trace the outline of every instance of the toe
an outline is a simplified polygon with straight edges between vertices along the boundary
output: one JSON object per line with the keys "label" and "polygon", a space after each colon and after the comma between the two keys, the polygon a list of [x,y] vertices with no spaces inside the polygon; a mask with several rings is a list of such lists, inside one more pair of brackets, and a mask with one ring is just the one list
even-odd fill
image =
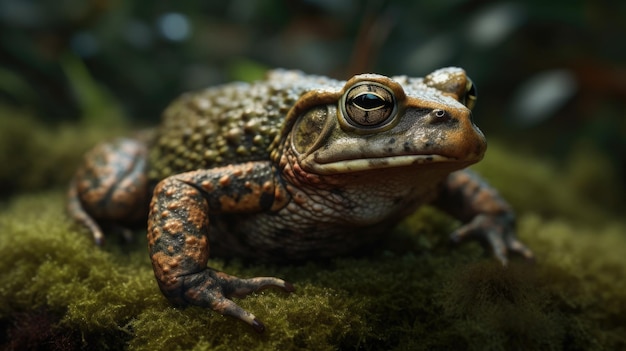
{"label": "toe", "polygon": [[242,308],[231,300],[224,297],[219,297],[210,307],[215,311],[223,315],[233,317],[242,321],[251,326],[255,331],[259,332],[263,332],[265,328],[264,324],[261,322],[251,313]]}
{"label": "toe", "polygon": [[244,297],[254,292],[256,292],[270,288],[277,288],[287,292],[293,292],[295,289],[292,284],[278,278],[272,277],[259,277],[243,279],[231,276],[223,276],[229,292],[231,291],[229,295],[236,297]]}
{"label": "toe", "polygon": [[512,238],[509,243],[508,246],[509,251],[514,253],[520,256],[526,260],[532,262],[534,262],[535,258],[533,253],[531,250],[518,240],[514,238]]}

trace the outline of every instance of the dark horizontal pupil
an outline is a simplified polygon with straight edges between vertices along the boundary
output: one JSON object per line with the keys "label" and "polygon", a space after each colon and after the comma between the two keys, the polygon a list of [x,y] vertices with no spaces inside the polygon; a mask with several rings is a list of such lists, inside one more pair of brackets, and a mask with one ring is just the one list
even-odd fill
{"label": "dark horizontal pupil", "polygon": [[378,96],[374,94],[370,93],[364,93],[352,98],[352,102],[359,107],[366,110],[374,109],[382,107],[386,105],[385,101]]}

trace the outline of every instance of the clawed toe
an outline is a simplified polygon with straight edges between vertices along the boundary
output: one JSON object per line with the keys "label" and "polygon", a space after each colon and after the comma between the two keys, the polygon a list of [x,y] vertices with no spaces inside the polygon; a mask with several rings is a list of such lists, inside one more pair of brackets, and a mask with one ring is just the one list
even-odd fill
{"label": "clawed toe", "polygon": [[507,247],[509,251],[514,253],[521,257],[530,262],[534,262],[535,258],[535,257],[532,251],[517,239],[512,239],[507,245]]}
{"label": "clawed toe", "polygon": [[253,314],[245,310],[231,300],[222,296],[212,303],[210,307],[215,311],[223,315],[233,317],[242,321],[248,324],[257,332],[263,332],[265,328],[264,324],[257,319]]}
{"label": "clawed toe", "polygon": [[185,277],[184,288],[184,299],[188,304],[208,307],[217,312],[223,315],[234,317],[248,324],[257,332],[263,332],[265,328],[264,324],[253,314],[245,310],[230,299],[233,297],[242,298],[254,292],[257,292],[269,288],[278,288],[286,292],[292,292],[296,290],[293,285],[281,279],[272,277],[260,277],[243,279],[210,269]]}
{"label": "clawed toe", "polygon": [[[230,294],[230,296],[237,297],[245,297],[251,293],[256,292],[270,288],[277,288],[287,292],[292,292],[296,290],[293,285],[281,279],[272,277],[261,277],[242,279],[230,276],[223,278],[227,281],[229,286],[234,289]],[[222,272],[218,274],[225,275]]]}

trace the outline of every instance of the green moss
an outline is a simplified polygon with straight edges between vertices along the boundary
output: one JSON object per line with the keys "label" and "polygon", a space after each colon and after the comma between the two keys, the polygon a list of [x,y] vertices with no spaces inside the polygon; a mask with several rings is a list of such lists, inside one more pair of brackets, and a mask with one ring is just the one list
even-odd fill
{"label": "green moss", "polygon": [[6,319],[18,312],[41,310],[49,311],[59,317],[59,327],[79,330],[83,333],[94,334],[109,330],[117,334],[124,323],[130,320],[145,306],[151,302],[150,298],[157,289],[153,286],[151,272],[146,258],[134,254],[133,259],[120,259],[111,253],[94,247],[88,236],[73,229],[62,211],[63,198],[59,192],[39,195],[25,196],[12,203],[0,218],[2,233],[0,244],[0,266],[3,273],[0,279],[0,294],[2,301],[12,301],[0,307],[0,316]]}
{"label": "green moss", "polygon": [[[233,350],[300,349],[412,349],[522,350],[527,349],[626,349],[626,261],[624,257],[626,224],[584,200],[589,190],[570,190],[567,184],[589,182],[589,176],[559,174],[557,167],[504,151],[496,145],[480,168],[519,209],[518,234],[537,253],[537,264],[529,265],[514,260],[506,270],[484,256],[478,244],[450,248],[445,237],[458,223],[430,208],[420,210],[396,228],[376,252],[303,265],[262,265],[213,259],[210,266],[244,277],[272,274],[294,282],[298,290],[292,295],[267,290],[237,302],[254,313],[269,327],[262,336],[241,323],[200,308],[177,309],[169,305],[157,288],[146,252],[145,231],[137,231],[137,239],[130,244],[113,234],[104,249],[94,247],[87,233],[71,223],[64,214],[63,190],[22,194],[0,205],[0,300],[11,302],[0,304],[1,347],[41,349],[50,344],[59,349],[224,349]],[[66,148],[46,150],[48,157],[57,158]],[[80,135],[70,132],[62,143],[70,144]],[[73,150],[68,159],[77,159],[80,150]],[[19,161],[13,156],[9,163]]]}
{"label": "green moss", "polygon": [[[80,348],[125,346],[131,349],[329,349],[358,347],[364,349],[534,349],[604,349],[626,347],[624,316],[626,309],[626,264],[622,258],[624,224],[616,223],[600,229],[573,227],[565,221],[546,221],[535,215],[522,215],[519,225],[520,234],[537,253],[539,263],[530,266],[515,261],[507,270],[492,261],[482,259],[478,245],[467,245],[451,251],[437,233],[451,225],[444,217],[429,208],[419,212],[396,230],[383,251],[366,257],[337,259],[329,263],[311,263],[299,266],[249,266],[236,261],[212,260],[211,265],[240,276],[277,275],[295,282],[299,290],[291,295],[267,291],[238,302],[258,315],[270,327],[266,335],[258,335],[241,323],[200,308],[177,309],[170,306],[161,295],[153,279],[142,238],[131,244],[120,244],[104,249],[94,248],[85,232],[75,229],[63,215],[61,208],[63,198],[59,192],[19,197],[0,216],[1,237],[0,246],[0,299],[12,302],[1,306],[0,320],[15,321],[21,313],[52,312],[57,337],[73,338],[73,344]],[[420,223],[421,236],[411,235],[411,223]]]}

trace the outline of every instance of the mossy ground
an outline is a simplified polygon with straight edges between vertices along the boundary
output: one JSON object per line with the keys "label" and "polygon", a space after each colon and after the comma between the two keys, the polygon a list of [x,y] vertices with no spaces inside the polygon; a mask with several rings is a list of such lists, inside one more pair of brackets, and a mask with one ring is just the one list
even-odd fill
{"label": "mossy ground", "polygon": [[[269,330],[261,336],[239,322],[200,308],[173,309],[157,289],[146,250],[145,231],[138,231],[134,242],[128,243],[113,234],[104,249],[94,247],[86,232],[71,223],[64,213],[64,191],[61,187],[31,186],[41,181],[37,176],[50,178],[50,162],[60,168],[55,177],[63,178],[93,138],[69,127],[55,147],[43,147],[55,134],[47,131],[37,137],[39,144],[27,146],[29,163],[6,150],[16,147],[0,137],[8,165],[18,162],[23,176],[33,178],[15,195],[0,204],[0,346],[9,349],[103,349],[284,350],[385,349],[418,350],[422,349],[511,350],[548,349],[586,350],[626,349],[626,223],[586,199],[584,192],[575,190],[571,183],[586,184],[598,178],[569,172],[565,175],[555,166],[493,146],[479,168],[518,209],[518,235],[537,253],[536,265],[514,261],[506,270],[484,255],[477,243],[450,248],[445,236],[458,224],[432,209],[426,207],[398,226],[378,250],[366,255],[298,265],[262,265],[234,260],[211,259],[210,266],[241,276],[275,275],[293,282],[298,290],[290,295],[269,290],[238,301],[267,324]],[[0,179],[16,177],[16,169],[3,169]],[[592,156],[574,162],[598,162]],[[614,197],[602,188],[598,192]]]}

